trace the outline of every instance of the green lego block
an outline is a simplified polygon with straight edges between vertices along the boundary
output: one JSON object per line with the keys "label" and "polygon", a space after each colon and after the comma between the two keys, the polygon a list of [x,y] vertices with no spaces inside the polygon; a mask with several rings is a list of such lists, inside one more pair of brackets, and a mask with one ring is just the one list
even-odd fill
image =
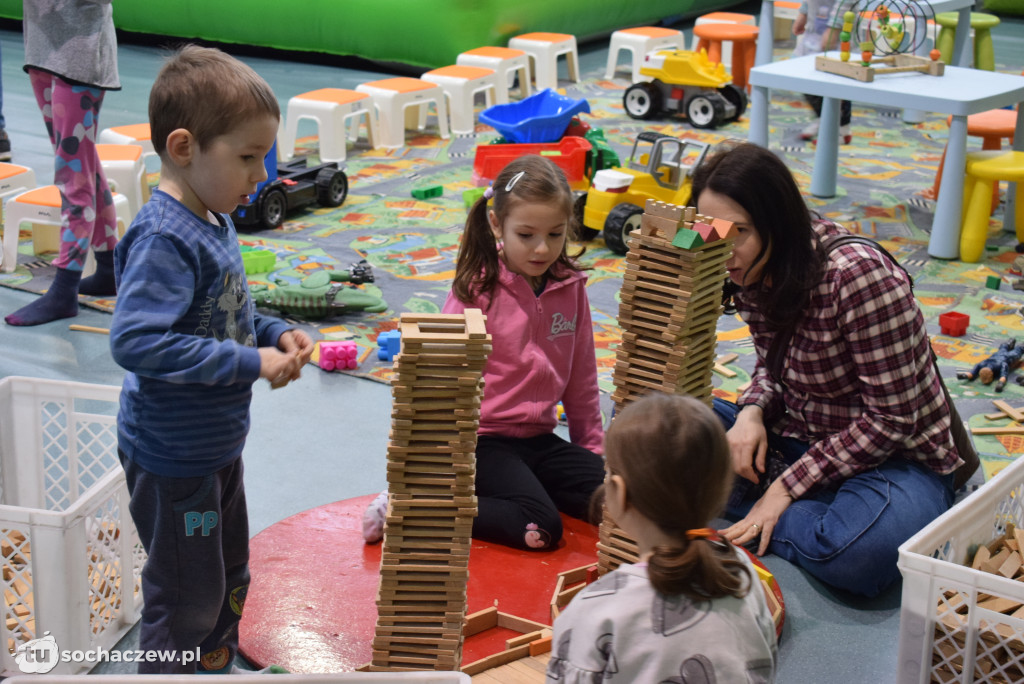
{"label": "green lego block", "polygon": [[693,230],[685,228],[678,230],[672,242],[673,246],[689,250],[702,246],[705,242],[699,233]]}
{"label": "green lego block", "polygon": [[443,192],[443,187],[440,185],[433,185],[429,186],[425,186],[412,189],[412,197],[419,199],[423,199],[441,196]]}
{"label": "green lego block", "polygon": [[463,191],[462,195],[465,206],[468,210],[480,197],[482,197],[486,189],[485,187],[476,187],[478,188],[473,188]]}
{"label": "green lego block", "polygon": [[275,268],[276,262],[276,257],[275,253],[269,250],[258,249],[243,245],[240,249],[246,274],[253,274],[270,272]]}
{"label": "green lego block", "polygon": [[1000,289],[1001,277],[993,275],[986,278],[986,287],[990,289],[998,290]]}

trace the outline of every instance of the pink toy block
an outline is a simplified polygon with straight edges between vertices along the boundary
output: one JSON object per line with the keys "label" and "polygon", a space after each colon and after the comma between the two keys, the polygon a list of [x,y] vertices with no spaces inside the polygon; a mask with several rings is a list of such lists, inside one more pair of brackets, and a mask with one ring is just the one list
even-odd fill
{"label": "pink toy block", "polygon": [[319,364],[320,368],[327,371],[340,370],[351,370],[358,367],[358,350],[355,341],[320,341],[320,347]]}
{"label": "pink toy block", "polygon": [[693,230],[697,232],[705,243],[714,241],[719,239],[712,225],[700,222],[693,223]]}

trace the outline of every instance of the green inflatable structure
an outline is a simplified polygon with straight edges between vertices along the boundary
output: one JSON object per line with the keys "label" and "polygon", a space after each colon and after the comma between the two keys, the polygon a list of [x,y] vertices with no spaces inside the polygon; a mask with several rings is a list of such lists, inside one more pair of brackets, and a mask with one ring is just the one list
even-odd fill
{"label": "green inflatable structure", "polygon": [[[535,31],[571,33],[580,41],[619,29],[709,12],[737,3],[733,0],[588,0],[582,2],[542,0],[265,0],[115,0],[112,8],[116,26],[125,31],[291,50],[355,56],[376,61],[402,63],[418,67],[433,68],[453,64],[458,53],[485,45],[504,46],[512,35]],[[21,19],[22,0],[0,0],[0,17]]]}

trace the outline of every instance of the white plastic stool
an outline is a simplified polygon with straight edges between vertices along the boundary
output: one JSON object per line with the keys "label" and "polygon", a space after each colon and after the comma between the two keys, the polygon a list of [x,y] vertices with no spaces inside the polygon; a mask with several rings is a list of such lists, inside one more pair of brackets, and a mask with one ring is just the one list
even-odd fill
{"label": "white plastic stool", "polygon": [[130,216],[132,220],[148,199],[150,194],[143,157],[143,149],[140,145],[130,144],[119,144],[99,143],[95,146],[102,167],[112,190],[124,195],[128,200]]}
{"label": "white plastic stool", "polygon": [[566,55],[569,81],[579,82],[578,55],[576,37],[570,34],[539,32],[518,35],[510,39],[508,44],[510,48],[522,50],[530,56],[531,68],[537,90],[542,90],[547,88],[558,89],[558,72],[557,68],[558,58],[562,55]]}
{"label": "white plastic stool", "polygon": [[452,65],[422,73],[421,79],[439,85],[445,92],[450,119],[450,130],[457,134],[468,134],[474,132],[474,101],[476,93],[480,92],[484,94],[485,108],[495,104],[496,94],[496,73],[494,69],[480,67]]}
{"label": "white plastic stool", "polygon": [[[60,246],[60,233],[62,225],[60,192],[56,185],[48,185],[20,193],[6,200],[4,208],[3,256],[0,270],[9,273],[15,271],[17,264],[17,253],[20,228],[23,223],[30,222],[33,227],[34,252],[37,254],[49,251],[58,251]],[[119,239],[131,224],[128,200],[123,194],[114,193],[113,198],[118,222],[117,233]],[[41,232],[35,229],[40,225],[55,227],[52,231]],[[88,275],[85,268],[83,274]]]}
{"label": "white plastic stool", "polygon": [[440,86],[417,78],[403,77],[396,77],[361,84],[355,89],[371,96],[377,111],[379,122],[381,140],[379,146],[391,149],[401,148],[405,145],[405,128],[425,129],[427,115],[427,104],[434,102],[440,138],[449,139],[448,116],[444,92]]}
{"label": "white plastic stool", "polygon": [[775,41],[786,40],[792,38],[792,25],[799,13],[799,9],[802,3],[794,0],[773,0],[773,33]]}
{"label": "white plastic stool", "polygon": [[141,146],[146,153],[155,153],[151,139],[151,132],[149,123],[142,123],[105,128],[100,133],[97,142],[113,144],[133,144]]}
{"label": "white plastic stool", "polygon": [[361,116],[366,116],[368,144],[375,147],[379,134],[377,118],[372,99],[368,94],[352,90],[336,88],[324,88],[296,95],[290,99],[287,106],[286,122],[278,141],[278,157],[284,161],[293,158],[299,120],[311,119],[317,122],[319,141],[319,154],[321,162],[340,162],[345,160],[347,152],[346,127],[349,119],[354,119],[349,126],[348,138],[354,141],[358,139]]}
{"label": "white plastic stool", "polygon": [[493,69],[496,73],[496,104],[505,104],[509,102],[509,91],[518,72],[520,97],[525,98],[530,95],[530,85],[529,56],[524,51],[508,48],[486,46],[470,50],[459,54],[456,60],[456,64],[462,66],[474,66]]}
{"label": "white plastic stool", "polygon": [[[716,23],[745,24],[756,26],[756,19],[753,15],[729,12],[713,12],[700,16],[695,21],[695,26],[703,24]],[[721,52],[721,58],[722,62],[727,68],[731,67],[732,61],[732,45],[731,41],[723,41]],[[699,38],[694,34],[691,46],[691,50],[696,51]]]}
{"label": "white plastic stool", "polygon": [[36,180],[34,172],[31,168],[4,162],[0,162],[0,202],[14,195],[36,187]]}
{"label": "white plastic stool", "polygon": [[643,56],[652,50],[674,48],[681,50],[685,47],[684,36],[682,32],[678,30],[647,26],[618,30],[612,33],[611,38],[605,74],[605,79],[612,79],[615,73],[619,54],[623,49],[631,52],[632,66],[632,81],[636,82],[642,79],[639,71],[643,63]]}
{"label": "white plastic stool", "polygon": [[148,168],[152,167],[154,171],[159,169],[159,158],[152,145],[150,124],[145,122],[140,124],[132,124],[107,128],[102,130],[97,139],[96,143],[119,144],[134,144],[143,147],[143,160]]}

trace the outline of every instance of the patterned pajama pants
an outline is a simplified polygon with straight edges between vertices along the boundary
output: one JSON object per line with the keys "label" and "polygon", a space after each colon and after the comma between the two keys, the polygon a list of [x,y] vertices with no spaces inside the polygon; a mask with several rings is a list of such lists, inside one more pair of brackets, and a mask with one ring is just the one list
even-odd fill
{"label": "patterned pajama pants", "polygon": [[117,242],[117,220],[111,192],[99,161],[95,146],[98,129],[98,115],[105,91],[100,89],[72,84],[55,75],[36,69],[29,69],[30,81],[55,152],[54,182],[60,191],[62,202],[62,228],[59,254],[52,264],[58,268],[81,271],[90,247],[97,252],[112,250]]}

